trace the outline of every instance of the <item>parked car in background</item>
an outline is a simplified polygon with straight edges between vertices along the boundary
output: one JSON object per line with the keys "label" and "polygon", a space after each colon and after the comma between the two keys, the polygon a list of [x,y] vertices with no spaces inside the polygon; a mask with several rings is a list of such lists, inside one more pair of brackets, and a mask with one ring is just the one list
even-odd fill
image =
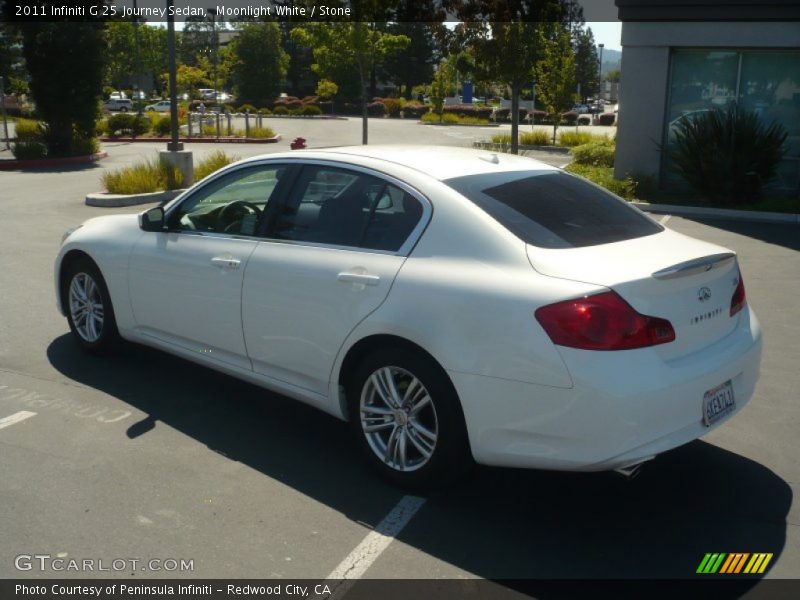
{"label": "parked car in background", "polygon": [[148,112],[170,112],[170,104],[171,104],[169,100],[163,100],[152,104],[147,105],[144,110]]}
{"label": "parked car in background", "polygon": [[762,342],[759,324],[747,301],[737,256],[728,249],[671,231],[623,200],[588,181],[529,158],[465,149],[419,146],[362,146],[264,155],[235,163],[204,179],[167,204],[141,213],[100,216],[66,233],[54,267],[56,299],[78,345],[90,353],[109,351],[122,339],[149,345],[297,399],[348,422],[363,457],[392,482],[414,487],[438,483],[466,469],[472,462],[509,467],[588,471],[617,470],[630,475],[644,460],[708,434],[742,409],[752,397],[759,372]]}
{"label": "parked car in background", "polygon": [[103,103],[102,107],[104,110],[113,111],[125,112],[133,110],[133,104],[132,100],[128,99],[111,98]]}
{"label": "parked car in background", "polygon": [[571,112],[574,112],[580,114],[588,114],[589,112],[589,106],[584,104],[576,104],[571,108]]}
{"label": "parked car in background", "polygon": [[604,107],[600,102],[596,102],[591,104],[588,106],[588,112],[591,114],[599,114],[604,112]]}
{"label": "parked car in background", "polygon": [[121,91],[115,91],[110,94],[109,97],[110,100],[119,100],[128,99],[128,98],[125,92]]}

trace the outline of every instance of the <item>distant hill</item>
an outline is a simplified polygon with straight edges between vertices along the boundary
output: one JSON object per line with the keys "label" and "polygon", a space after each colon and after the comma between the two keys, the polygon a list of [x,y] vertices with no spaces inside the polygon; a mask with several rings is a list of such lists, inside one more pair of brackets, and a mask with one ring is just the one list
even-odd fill
{"label": "distant hill", "polygon": [[603,49],[603,56],[602,73],[606,73],[612,70],[616,70],[621,69],[621,64],[622,52],[617,50],[609,49]]}

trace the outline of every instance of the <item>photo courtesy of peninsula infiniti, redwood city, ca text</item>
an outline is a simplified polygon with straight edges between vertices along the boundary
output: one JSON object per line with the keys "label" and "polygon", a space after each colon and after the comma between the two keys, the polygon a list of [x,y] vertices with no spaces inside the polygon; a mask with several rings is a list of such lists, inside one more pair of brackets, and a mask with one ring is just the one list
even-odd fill
{"label": "photo courtesy of peninsula infiniti, redwood city, ca text", "polygon": [[758,377],[762,345],[760,325],[747,303],[737,256],[728,249],[674,232],[600,187],[532,159],[468,149],[406,146],[362,146],[272,154],[237,162],[205,178],[170,202],[139,214],[95,217],[65,234],[55,265],[56,299],[78,344],[91,353],[110,352],[123,340],[152,346],[302,401],[347,421],[364,456],[383,475],[400,486],[423,487],[452,480],[474,464],[579,471],[619,470],[628,475],[654,456],[698,438],[732,417],[750,400]]}

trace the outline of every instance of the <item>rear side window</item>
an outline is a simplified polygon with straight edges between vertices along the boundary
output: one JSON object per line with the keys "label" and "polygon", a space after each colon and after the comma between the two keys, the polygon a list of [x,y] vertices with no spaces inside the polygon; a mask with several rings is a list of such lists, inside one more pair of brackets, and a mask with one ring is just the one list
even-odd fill
{"label": "rear side window", "polygon": [[526,243],[543,248],[573,248],[612,243],[660,233],[663,229],[622,200],[600,188],[581,179],[561,172],[537,174],[528,171],[464,176],[443,182],[476,204]]}

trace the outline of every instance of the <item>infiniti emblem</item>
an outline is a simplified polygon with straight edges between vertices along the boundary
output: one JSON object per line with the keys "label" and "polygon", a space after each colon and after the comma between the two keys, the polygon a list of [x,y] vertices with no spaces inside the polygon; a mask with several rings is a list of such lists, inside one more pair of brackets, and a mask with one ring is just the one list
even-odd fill
{"label": "infiniti emblem", "polygon": [[711,298],[711,290],[707,287],[704,286],[698,290],[698,298],[700,302],[705,302]]}

